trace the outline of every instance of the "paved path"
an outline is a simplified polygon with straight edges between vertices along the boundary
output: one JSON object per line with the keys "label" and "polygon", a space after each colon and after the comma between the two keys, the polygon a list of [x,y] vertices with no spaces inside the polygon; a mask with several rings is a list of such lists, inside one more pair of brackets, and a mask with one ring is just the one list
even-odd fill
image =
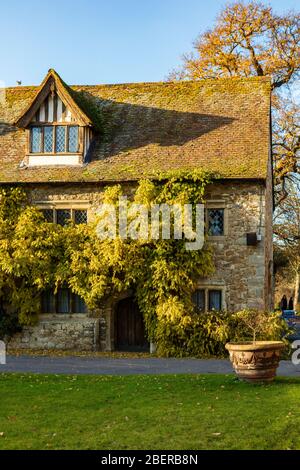
{"label": "paved path", "polygon": [[[0,372],[22,372],[53,374],[84,374],[117,375],[154,374],[216,373],[223,374],[232,373],[232,368],[229,360],[224,360],[172,359],[148,358],[118,358],[96,357],[92,358],[80,357],[69,357],[19,356],[21,357],[7,356],[7,365],[0,365]],[[295,366],[289,361],[282,361],[278,371],[278,375],[300,377],[300,366]]]}

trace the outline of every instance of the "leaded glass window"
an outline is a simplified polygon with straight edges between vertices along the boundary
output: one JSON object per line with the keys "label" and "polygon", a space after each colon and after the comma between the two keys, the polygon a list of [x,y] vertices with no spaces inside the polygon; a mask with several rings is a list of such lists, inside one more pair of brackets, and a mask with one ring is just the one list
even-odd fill
{"label": "leaded glass window", "polygon": [[67,208],[63,209],[41,208],[41,211],[43,215],[45,220],[50,223],[54,222],[60,225],[64,226],[68,224],[68,222],[72,220],[76,225],[81,224],[88,224],[87,209],[75,209]]}
{"label": "leaded glass window", "polygon": [[87,224],[87,210],[75,210],[74,213],[75,213],[74,216],[75,224]]}
{"label": "leaded glass window", "polygon": [[[31,153],[78,153],[79,149],[79,126],[51,126],[36,126],[31,128]],[[55,140],[55,146],[54,143],[54,138]]]}
{"label": "leaded glass window", "polygon": [[193,295],[193,302],[197,309],[201,311],[205,311],[205,290],[203,289],[199,289],[195,291]]}
{"label": "leaded glass window", "polygon": [[43,209],[42,212],[44,217],[47,222],[53,223],[53,209]]}
{"label": "leaded glass window", "polygon": [[83,299],[78,295],[73,293],[72,296],[72,312],[75,313],[87,313],[87,307]]}
{"label": "leaded glass window", "polygon": [[70,293],[69,289],[65,288],[61,288],[63,289],[58,289],[57,296],[57,313],[66,314],[66,313],[70,313]]}
{"label": "leaded glass window", "polygon": [[209,310],[215,310],[220,311],[222,308],[222,291],[220,290],[209,290]]}
{"label": "leaded glass window", "polygon": [[213,236],[220,236],[224,235],[224,209],[208,209],[207,213],[208,217],[208,235]]}
{"label": "leaded glass window", "polygon": [[88,312],[87,306],[82,298],[78,295],[74,293],[66,287],[58,289],[55,295],[53,288],[43,292],[41,298],[41,312],[45,314],[55,313],[58,314],[83,314]]}
{"label": "leaded glass window", "polygon": [[56,212],[56,220],[57,224],[64,226],[71,220],[71,210],[69,209],[58,209]]}
{"label": "leaded glass window", "polygon": [[74,152],[75,154],[78,150],[78,126],[70,126],[69,129],[68,149],[69,152]]}
{"label": "leaded glass window", "polygon": [[219,289],[202,288],[197,290],[193,294],[192,299],[194,304],[198,311],[202,311],[205,312],[214,310],[217,311],[221,311],[223,306],[222,301],[223,303],[223,290]]}
{"label": "leaded glass window", "polygon": [[55,299],[54,294],[52,290],[47,290],[42,293],[41,304],[42,313],[46,314],[49,313],[55,313]]}
{"label": "leaded glass window", "polygon": [[62,126],[57,126],[56,129],[56,153],[61,153],[66,152],[66,127]]}
{"label": "leaded glass window", "polygon": [[42,150],[42,128],[40,127],[33,127],[31,130],[31,152],[34,153],[40,153]]}
{"label": "leaded glass window", "polygon": [[44,128],[44,152],[47,153],[52,153],[53,151],[53,127],[47,126],[45,127]]}

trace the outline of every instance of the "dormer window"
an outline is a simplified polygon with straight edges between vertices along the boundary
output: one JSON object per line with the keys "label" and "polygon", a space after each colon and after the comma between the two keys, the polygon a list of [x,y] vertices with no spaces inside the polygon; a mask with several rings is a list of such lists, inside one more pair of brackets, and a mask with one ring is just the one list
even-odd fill
{"label": "dormer window", "polygon": [[61,165],[76,166],[84,164],[87,160],[90,146],[94,136],[94,123],[88,115],[89,106],[84,97],[67,86],[59,77],[54,70],[50,70],[34,99],[16,122],[17,126],[24,129],[28,136],[25,151],[25,157],[20,165],[25,166],[57,166]]}
{"label": "dormer window", "polygon": [[41,126],[32,126],[30,130],[31,134],[30,141],[30,153],[35,154],[75,154],[79,152],[79,126],[63,126],[59,125],[45,126],[39,125]]}

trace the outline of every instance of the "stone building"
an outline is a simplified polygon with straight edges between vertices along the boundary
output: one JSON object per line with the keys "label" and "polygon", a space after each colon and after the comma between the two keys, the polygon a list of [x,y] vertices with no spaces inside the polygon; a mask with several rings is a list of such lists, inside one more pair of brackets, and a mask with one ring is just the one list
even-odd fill
{"label": "stone building", "polygon": [[[216,272],[210,279],[200,279],[194,298],[201,310],[226,309],[234,311],[247,307],[272,308],[273,300],[272,224],[273,196],[271,159],[270,84],[267,78],[241,78],[175,82],[88,86],[67,86],[54,70],[50,70],[40,87],[20,87],[4,89],[5,97],[0,104],[0,182],[2,186],[21,185],[28,190],[32,203],[38,206],[50,222],[64,224],[71,218],[77,223],[85,223],[92,218],[99,203],[104,186],[116,183],[132,185],[140,178],[153,177],[157,171],[203,168],[220,175],[207,190],[207,228],[210,242],[214,245]],[[147,344],[143,336],[143,321],[130,291],[100,307],[99,312],[88,312],[81,299],[66,289],[61,289],[56,296],[44,296],[39,325],[26,329],[12,340],[11,347],[104,350],[143,348]]]}

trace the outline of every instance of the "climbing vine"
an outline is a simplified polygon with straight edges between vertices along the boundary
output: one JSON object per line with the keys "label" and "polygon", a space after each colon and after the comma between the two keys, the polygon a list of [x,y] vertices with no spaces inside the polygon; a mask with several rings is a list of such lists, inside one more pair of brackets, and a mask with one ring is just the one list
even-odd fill
{"label": "climbing vine", "polygon": [[[184,233],[182,239],[131,239],[121,237],[100,239],[96,231],[100,216],[92,223],[85,225],[69,225],[64,227],[46,222],[40,212],[29,204],[26,195],[22,190],[16,188],[7,190],[2,189],[0,195],[0,299],[5,307],[6,312],[17,312],[20,324],[25,325],[34,323],[40,310],[40,296],[42,291],[51,287],[57,288],[65,284],[83,298],[90,309],[95,309],[107,299],[129,289],[133,290],[144,318],[149,341],[156,342],[160,354],[177,354],[183,343],[180,339],[191,329],[195,316],[192,300],[192,293],[196,286],[197,278],[209,276],[213,271],[212,249],[206,242],[201,249],[191,251],[186,249],[186,237]],[[143,180],[127,192],[119,185],[108,187],[103,193],[103,202],[117,207],[120,196],[128,196],[128,208],[134,204],[142,204],[150,209],[153,204],[195,204],[204,202],[206,188],[213,178],[210,174],[200,171],[187,172],[183,171],[165,175],[160,175],[154,180]]]}
{"label": "climbing vine", "polygon": [[[95,226],[79,226],[71,229],[73,236],[69,236],[68,254],[70,262],[69,271],[69,284],[74,291],[83,297],[91,308],[95,308],[99,301],[124,290],[132,289],[135,293],[139,306],[144,318],[149,340],[155,342],[160,354],[169,354],[170,347],[176,354],[178,349],[173,347],[181,334],[190,326],[195,315],[192,300],[192,293],[199,278],[209,276],[213,271],[212,250],[208,244],[204,244],[203,249],[190,251],[185,248],[186,238],[179,240],[172,238],[165,240],[142,239],[134,240],[121,238],[102,240],[95,238]],[[149,208],[154,204],[195,204],[204,202],[206,186],[211,182],[211,176],[207,173],[194,171],[193,173],[181,172],[161,176],[155,181],[146,180],[140,181],[136,188],[132,191],[130,204],[141,204]],[[105,190],[103,202],[117,205],[120,197],[125,195],[121,186],[116,185]],[[167,335],[170,341],[164,340]]]}

